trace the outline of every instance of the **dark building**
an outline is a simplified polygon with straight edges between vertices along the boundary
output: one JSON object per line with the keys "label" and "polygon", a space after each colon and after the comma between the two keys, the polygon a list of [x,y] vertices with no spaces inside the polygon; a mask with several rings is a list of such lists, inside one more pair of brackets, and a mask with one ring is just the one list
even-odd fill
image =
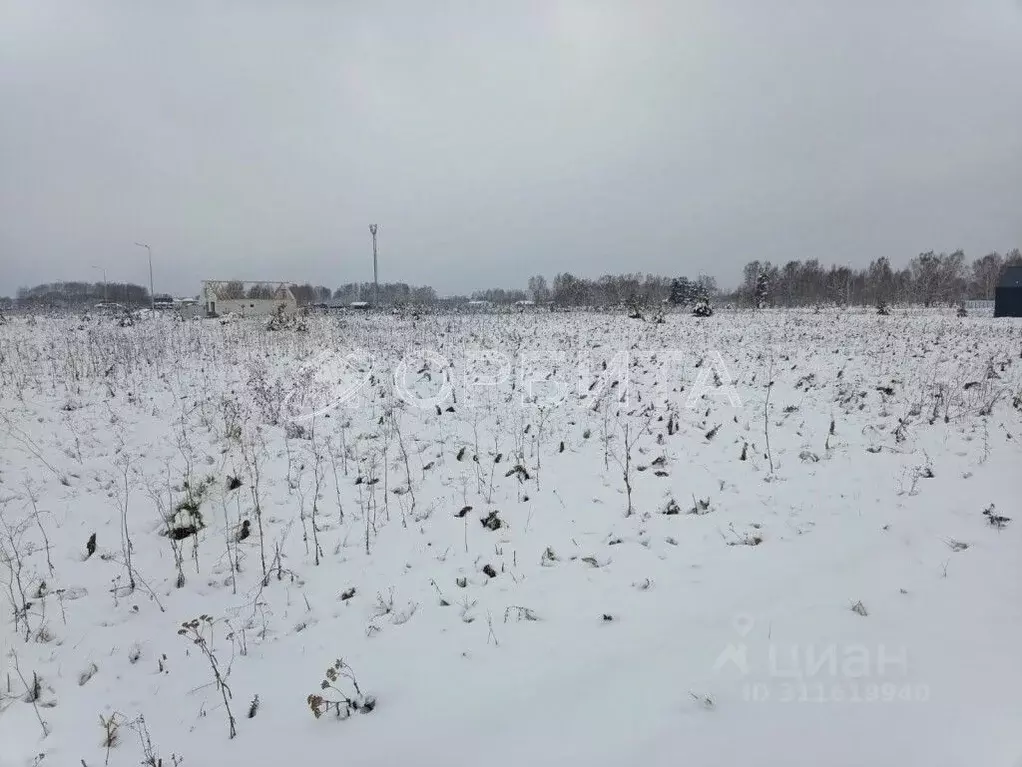
{"label": "dark building", "polygon": [[994,317],[1022,317],[1022,266],[1011,266],[1006,268],[995,291],[995,302]]}

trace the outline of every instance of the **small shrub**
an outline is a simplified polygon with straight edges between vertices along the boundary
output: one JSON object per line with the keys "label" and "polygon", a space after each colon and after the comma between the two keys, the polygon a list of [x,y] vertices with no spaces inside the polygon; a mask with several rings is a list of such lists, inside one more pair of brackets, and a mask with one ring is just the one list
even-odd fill
{"label": "small shrub", "polygon": [[492,511],[484,518],[480,520],[482,525],[491,531],[495,531],[503,527],[503,523],[499,516],[497,511]]}
{"label": "small shrub", "polygon": [[[338,718],[347,719],[353,712],[368,713],[375,709],[376,703],[375,697],[363,695],[352,668],[339,658],[326,670],[324,679],[319,686],[329,697],[314,693],[307,696],[307,704],[317,720],[332,709]],[[346,692],[344,687],[350,687],[354,692]],[[332,695],[325,691],[332,691]]]}
{"label": "small shrub", "polygon": [[711,505],[710,498],[700,499],[693,498],[693,505],[687,513],[691,515],[703,515],[708,514],[711,510]]}
{"label": "small shrub", "polygon": [[1011,518],[995,513],[995,505],[991,504],[983,513],[988,519],[990,525],[998,529],[1003,529],[1011,519]]}
{"label": "small shrub", "polygon": [[305,317],[301,315],[288,313],[285,303],[280,303],[267,321],[266,330],[271,331],[291,330],[301,332],[305,332],[309,329]]}
{"label": "small shrub", "polygon": [[119,744],[120,739],[119,732],[120,723],[117,718],[117,714],[112,714],[108,717],[99,716],[100,724],[103,730],[101,745],[109,751],[109,750]]}
{"label": "small shrub", "polygon": [[512,616],[518,621],[524,621],[535,622],[540,620],[538,616],[529,608],[520,606],[510,606],[506,608],[504,616],[504,623],[507,623]]}
{"label": "small shrub", "polygon": [[94,675],[98,672],[98,668],[94,663],[90,663],[88,667],[84,671],[79,674],[78,685],[83,686],[91,680]]}
{"label": "small shrub", "polygon": [[251,520],[245,519],[236,534],[236,541],[239,542],[243,541],[250,537],[251,531]]}
{"label": "small shrub", "polygon": [[703,318],[711,317],[715,311],[706,299],[702,299],[696,303],[692,311],[692,315],[696,317]]}

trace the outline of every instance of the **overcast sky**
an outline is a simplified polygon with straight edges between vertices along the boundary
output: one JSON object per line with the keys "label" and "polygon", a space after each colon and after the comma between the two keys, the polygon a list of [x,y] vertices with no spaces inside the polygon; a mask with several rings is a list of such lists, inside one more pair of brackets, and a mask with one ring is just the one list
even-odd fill
{"label": "overcast sky", "polygon": [[142,239],[153,247],[156,291],[197,294],[201,278],[308,281],[331,286],[372,277],[369,223],[379,223],[381,280],[431,284],[443,293],[525,285],[529,274],[633,272],[716,275],[723,286],[736,283],[745,261],[807,259],[862,265],[883,254],[902,265],[921,250],[964,248],[970,257],[1022,245],[1022,0],[364,0],[120,0],[0,0],[0,293],[55,279],[101,279],[92,266],[106,267],[110,280],[149,282]]}

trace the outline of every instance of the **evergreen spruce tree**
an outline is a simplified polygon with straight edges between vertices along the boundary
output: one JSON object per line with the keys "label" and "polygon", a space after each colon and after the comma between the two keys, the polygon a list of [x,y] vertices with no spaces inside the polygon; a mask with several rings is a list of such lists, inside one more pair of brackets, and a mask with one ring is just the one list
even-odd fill
{"label": "evergreen spruce tree", "polygon": [[757,309],[763,309],[767,304],[770,288],[768,276],[762,271],[756,279],[755,294]]}

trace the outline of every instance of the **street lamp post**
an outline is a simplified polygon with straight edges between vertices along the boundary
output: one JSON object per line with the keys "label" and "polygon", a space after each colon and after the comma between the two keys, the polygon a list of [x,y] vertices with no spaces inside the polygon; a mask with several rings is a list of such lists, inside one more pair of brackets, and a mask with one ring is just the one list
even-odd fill
{"label": "street lamp post", "polygon": [[150,287],[151,310],[155,312],[155,296],[153,286],[153,275],[152,264],[151,249],[149,245],[145,243],[136,242],[135,244],[140,247],[144,247],[148,253],[149,265]]}
{"label": "street lamp post", "polygon": [[95,269],[100,270],[103,276],[103,297],[104,303],[108,303],[108,285],[107,274],[106,269],[98,266],[94,266],[91,268]]}

